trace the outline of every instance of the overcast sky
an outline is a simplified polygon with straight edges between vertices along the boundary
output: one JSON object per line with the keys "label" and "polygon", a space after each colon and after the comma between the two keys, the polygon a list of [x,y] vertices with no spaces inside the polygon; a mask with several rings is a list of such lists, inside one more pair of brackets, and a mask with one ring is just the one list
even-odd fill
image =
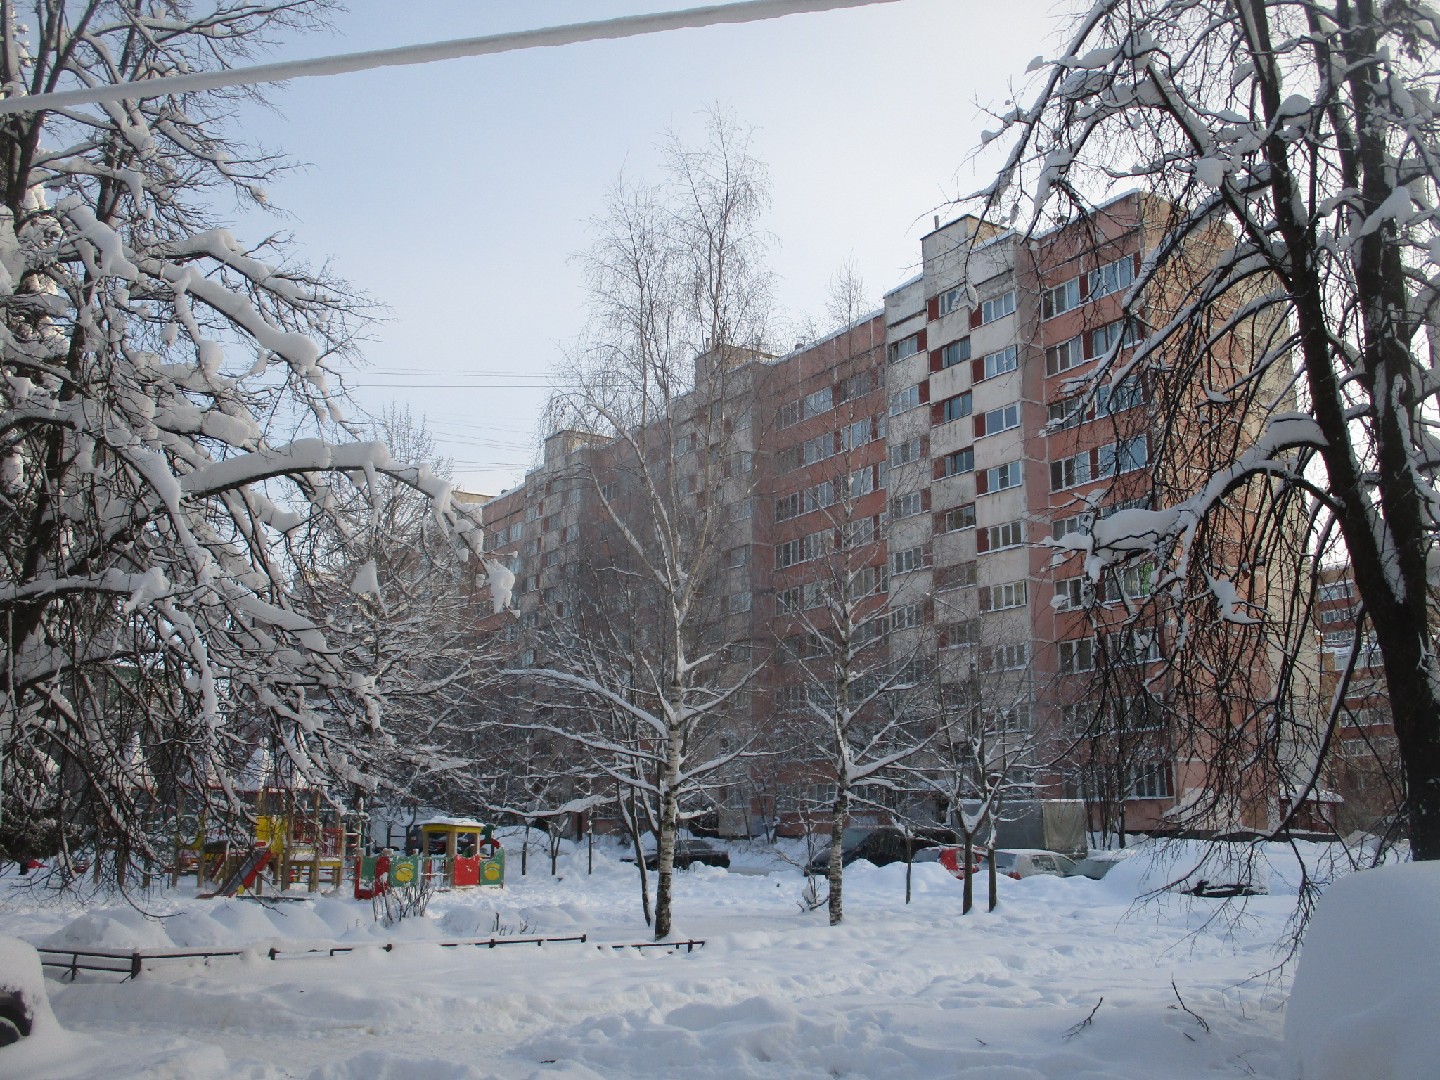
{"label": "overcast sky", "polygon": [[[371,411],[399,401],[425,417],[462,488],[493,494],[516,483],[534,460],[536,422],[553,360],[580,329],[584,297],[572,256],[587,245],[588,229],[619,173],[653,179],[660,135],[671,127],[692,140],[702,135],[704,110],[718,103],[755,130],[753,151],[771,170],[778,300],[791,317],[822,316],[830,277],[852,257],[874,299],[916,272],[920,238],[953,197],[978,185],[970,156],[987,121],[981,106],[1000,107],[1037,53],[1053,54],[1072,5],[1052,0],[904,0],[871,8],[796,16],[766,23],[696,30],[296,82],[271,92],[275,110],[245,116],[247,135],[308,165],[271,189],[271,200],[289,213],[300,257],[332,268],[389,310],[365,349],[370,366],[353,378],[358,400]],[[479,35],[699,5],[677,0],[350,0],[332,35],[310,35],[287,44],[275,58],[296,58]],[[246,219],[241,231],[251,236],[265,224]]]}

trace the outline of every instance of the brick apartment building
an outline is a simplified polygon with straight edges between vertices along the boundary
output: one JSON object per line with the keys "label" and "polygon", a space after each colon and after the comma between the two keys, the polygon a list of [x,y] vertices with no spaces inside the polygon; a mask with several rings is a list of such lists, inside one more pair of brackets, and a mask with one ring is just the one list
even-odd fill
{"label": "brick apartment building", "polygon": [[[1040,778],[1044,792],[1120,808],[1118,828],[1157,829],[1204,775],[1204,763],[1177,753],[1164,725],[1140,699],[1164,696],[1164,682],[1143,677],[1158,670],[1164,626],[1096,633],[1096,604],[1148,595],[1152,571],[1143,563],[1123,566],[1094,593],[1077,556],[1056,545],[1117,510],[1150,505],[1154,481],[1149,378],[1138,373],[1086,398],[1073,381],[1101,363],[1123,360],[1132,342],[1119,305],[1155,235],[1164,208],[1134,193],[1038,240],[965,217],[939,227],[922,239],[922,272],[885,295],[883,310],[783,357],[744,356],[734,363],[724,467],[706,474],[716,490],[689,494],[725,504],[725,536],[714,589],[727,640],[749,640],[773,655],[757,689],[735,706],[734,726],[765,731],[798,705],[794,657],[804,654],[807,619],[843,553],[846,584],[886,614],[872,646],[889,661],[928,675],[938,688],[968,686],[1052,751],[1068,749],[1073,768]],[[526,629],[572,616],[565,589],[617,556],[599,493],[616,505],[618,450],[595,436],[565,430],[547,439],[542,464],[484,509],[489,549],[515,569],[517,617],[507,631],[524,650]],[[1107,761],[1073,735],[1091,724],[1091,673],[1104,658],[1128,668],[1147,689],[1119,725],[1128,740],[1123,756]],[[721,814],[723,832],[755,831],[761,787],[733,778]]]}

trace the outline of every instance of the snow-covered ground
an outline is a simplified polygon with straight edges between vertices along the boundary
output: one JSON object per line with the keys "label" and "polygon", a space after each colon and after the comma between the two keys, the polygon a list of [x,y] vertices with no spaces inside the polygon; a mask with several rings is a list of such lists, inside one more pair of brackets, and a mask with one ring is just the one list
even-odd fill
{"label": "snow-covered ground", "polygon": [[[581,852],[562,858],[558,878],[537,858],[523,878],[513,857],[507,889],[443,893],[426,916],[386,929],[374,923],[369,902],[330,898],[267,905],[244,899],[197,900],[186,888],[150,900],[153,920],[114,900],[45,900],[0,877],[0,933],[38,943],[121,950],[244,945],[245,957],[156,963],[132,983],[97,975],[72,984],[46,979],[57,1023],[0,1052],[0,1077],[306,1077],[315,1080],[649,1077],[958,1077],[978,1080],[1279,1076],[1285,978],[1251,977],[1272,967],[1294,903],[1281,872],[1271,876],[1272,895],[1249,898],[1241,921],[1212,919],[1221,901],[1178,897],[1132,909],[1153,864],[1144,854],[1124,862],[1105,879],[1002,879],[1000,909],[960,916],[960,884],[935,863],[915,865],[912,903],[904,903],[904,868],[857,863],[846,871],[846,922],[835,929],[797,904],[804,878],[760,852],[737,851],[732,871],[699,866],[678,876],[675,935],[706,940],[693,954],[597,948],[597,944],[646,941],[634,868],[599,850],[592,876]],[[588,943],[445,949],[438,941],[489,935],[498,926],[503,934],[589,935]],[[266,955],[333,943],[399,945],[336,955]]]}

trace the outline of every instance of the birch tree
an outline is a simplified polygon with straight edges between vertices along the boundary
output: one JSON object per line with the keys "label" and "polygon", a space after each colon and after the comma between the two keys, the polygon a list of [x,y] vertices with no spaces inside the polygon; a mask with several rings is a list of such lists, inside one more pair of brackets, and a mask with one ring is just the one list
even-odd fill
{"label": "birch tree", "polygon": [[[658,877],[654,924],[657,939],[671,933],[675,842],[686,796],[702,778],[732,761],[738,749],[722,750],[713,736],[739,709],[756,665],[746,641],[732,637],[724,597],[716,592],[721,557],[734,537],[749,539],[749,523],[734,518],[733,508],[748,498],[749,366],[763,340],[769,293],[761,258],[767,241],[758,224],[768,198],[763,170],[750,154],[746,137],[727,120],[716,115],[700,148],[669,140],[665,181],[653,187],[618,184],[594,245],[584,256],[594,321],[578,353],[576,377],[562,404],[565,423],[609,438],[602,467],[591,467],[591,481],[625,564],[643,595],[647,622],[626,664],[589,666],[577,657],[555,656],[552,666],[517,673],[585,694],[635,722],[655,763]],[[607,489],[612,475],[623,479],[619,490]]]}
{"label": "birch tree", "polygon": [[1273,823],[1278,832],[1316,785],[1344,707],[1345,685],[1308,716],[1304,669],[1315,647],[1311,616],[1322,558],[1337,547],[1352,565],[1363,612],[1381,656],[1406,790],[1405,811],[1415,858],[1440,858],[1440,668],[1435,639],[1437,498],[1435,436],[1437,271],[1440,254],[1436,85],[1440,19],[1425,3],[1346,0],[1292,4],[1259,0],[1102,0],[1078,21],[1061,57],[1032,65],[1041,83],[1033,101],[1000,118],[1011,149],[999,176],[978,201],[998,218],[1039,225],[1074,215],[1117,187],[1142,184],[1165,196],[1157,238],[1124,296],[1127,312],[1143,324],[1146,338],[1122,365],[1115,347],[1088,380],[1093,389],[1149,362],[1163,371],[1169,391],[1153,457],[1157,467],[1190,470],[1159,507],[1124,511],[1094,525],[1081,544],[1092,576],[1129,559],[1153,559],[1172,634],[1168,662],[1221,686],[1239,669],[1234,656],[1204,656],[1223,633],[1251,634],[1252,650],[1276,656],[1273,674],[1260,684],[1224,766],[1267,768],[1271,779],[1292,784],[1291,812]]}
{"label": "birch tree", "polygon": [[[353,340],[360,307],[340,283],[289,260],[274,238],[248,247],[218,223],[214,206],[264,203],[280,162],[245,148],[228,131],[236,90],[14,115],[0,129],[0,548],[5,580],[0,589],[0,832],[43,826],[60,839],[78,822],[100,846],[155,855],[142,823],[151,797],[232,815],[243,811],[234,777],[257,743],[269,743],[313,785],[374,787],[373,755],[404,750],[388,743],[374,682],[331,645],[322,617],[307,611],[296,588],[299,552],[351,489],[371,491],[383,473],[432,497],[436,523],[453,541],[478,540],[478,528],[448,501],[448,487],[424,468],[403,466],[380,443],[356,440],[346,429],[336,376]],[[40,0],[28,11],[0,2],[0,83],[11,96],[228,66],[287,31],[319,25],[327,6],[317,0],[200,4],[153,0]]]}

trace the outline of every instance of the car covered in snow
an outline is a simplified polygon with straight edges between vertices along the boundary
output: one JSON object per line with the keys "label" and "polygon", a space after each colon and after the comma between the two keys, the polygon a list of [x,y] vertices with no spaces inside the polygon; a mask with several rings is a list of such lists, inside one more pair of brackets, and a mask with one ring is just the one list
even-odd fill
{"label": "car covered in snow", "polygon": [[[920,834],[907,835],[902,830],[891,827],[855,827],[846,829],[842,835],[842,866],[862,859],[876,866],[883,866],[898,862],[934,860],[939,857],[923,854],[931,849],[942,846],[942,838]],[[809,862],[806,873],[821,876],[828,872],[831,844],[826,844]]]}
{"label": "car covered in snow", "polygon": [[1077,874],[1076,863],[1068,857],[1056,852],[1039,849],[1006,849],[993,852],[997,873],[1018,880],[1028,877],[1042,875],[1068,877]]}
{"label": "car covered in snow", "polygon": [[[691,865],[698,864],[727,868],[731,865],[729,852],[724,848],[701,839],[685,837],[677,837],[675,844],[674,865],[676,869],[688,869]],[[658,851],[648,849],[644,854],[645,868],[652,871],[658,869]],[[632,863],[636,862],[634,855],[624,856],[623,861]]]}

